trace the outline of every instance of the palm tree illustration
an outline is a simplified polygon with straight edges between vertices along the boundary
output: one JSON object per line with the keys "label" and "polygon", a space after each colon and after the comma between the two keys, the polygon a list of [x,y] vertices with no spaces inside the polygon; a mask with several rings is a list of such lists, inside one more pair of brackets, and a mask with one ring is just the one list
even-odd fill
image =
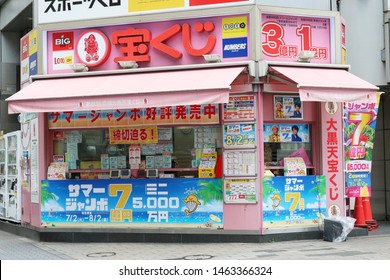
{"label": "palm tree illustration", "polygon": [[220,179],[214,180],[216,179],[207,181],[205,180],[199,181],[198,185],[201,186],[201,187],[198,192],[199,197],[203,200],[203,204],[205,205],[210,202],[214,200],[217,201],[221,201],[223,200],[222,187],[222,179]]}
{"label": "palm tree illustration", "polygon": [[320,199],[326,195],[326,177],[324,176],[316,176],[316,181],[318,183],[313,186],[309,191],[310,194],[318,194]]}
{"label": "palm tree illustration", "polygon": [[48,186],[47,182],[43,182],[41,185],[41,205],[43,206],[50,200],[56,200],[56,196],[52,193],[47,190]]}
{"label": "palm tree illustration", "polygon": [[279,192],[274,186],[273,188],[272,181],[272,177],[264,177],[262,183],[262,193],[263,201],[267,201],[268,197],[272,196],[274,193],[278,193]]}

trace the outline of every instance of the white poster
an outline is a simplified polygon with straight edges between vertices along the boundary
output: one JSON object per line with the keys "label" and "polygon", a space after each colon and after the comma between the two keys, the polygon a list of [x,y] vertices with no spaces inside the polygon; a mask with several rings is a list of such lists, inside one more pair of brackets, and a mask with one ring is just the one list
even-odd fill
{"label": "white poster", "polygon": [[31,127],[30,125],[31,131],[31,202],[34,203],[40,203],[40,192],[39,169],[39,162],[38,131],[39,133],[38,126],[38,119],[34,119],[32,120],[31,121]]}

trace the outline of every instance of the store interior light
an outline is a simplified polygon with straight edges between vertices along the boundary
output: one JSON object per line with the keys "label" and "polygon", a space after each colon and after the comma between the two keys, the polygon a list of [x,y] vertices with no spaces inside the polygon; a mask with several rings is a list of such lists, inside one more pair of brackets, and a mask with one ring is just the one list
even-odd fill
{"label": "store interior light", "polygon": [[128,61],[122,60],[124,61],[118,61],[119,65],[124,69],[131,69],[138,68],[138,65],[136,61]]}
{"label": "store interior light", "polygon": [[72,70],[75,72],[84,72],[88,71],[88,67],[85,64],[81,63],[77,63],[72,65],[71,66]]}
{"label": "store interior light", "polygon": [[309,63],[314,56],[315,55],[315,51],[310,51],[304,50],[306,51],[302,51],[298,54],[297,61],[298,62],[304,62]]}
{"label": "store interior light", "polygon": [[207,63],[213,63],[222,62],[221,56],[218,54],[207,54],[202,56],[204,57],[204,58]]}

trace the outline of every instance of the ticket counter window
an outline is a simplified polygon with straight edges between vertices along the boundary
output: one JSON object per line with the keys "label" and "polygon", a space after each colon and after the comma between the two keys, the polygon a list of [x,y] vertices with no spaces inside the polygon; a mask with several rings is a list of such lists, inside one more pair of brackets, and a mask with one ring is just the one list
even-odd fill
{"label": "ticket counter window", "polygon": [[266,124],[264,127],[264,161],[266,168],[272,171],[276,175],[283,175],[284,158],[289,157],[302,157],[304,160],[308,169],[309,175],[313,166],[312,155],[312,144],[310,131],[310,126],[307,124]]}
{"label": "ticket counter window", "polygon": [[[53,156],[61,157],[64,161],[69,163],[69,167],[70,173],[82,173],[86,170],[92,170],[96,172],[105,173],[108,177],[111,170],[132,169],[157,169],[158,171],[167,172],[171,169],[175,172],[181,171],[178,169],[189,169],[190,175],[196,176],[203,148],[216,147],[221,144],[222,135],[220,125],[212,126],[158,127],[158,143],[119,144],[110,144],[110,136],[109,129],[68,130],[59,132],[53,130]],[[132,154],[131,150],[134,146],[138,150],[138,154]],[[54,137],[54,135],[64,135],[61,137]],[[93,173],[94,178],[98,176]]]}

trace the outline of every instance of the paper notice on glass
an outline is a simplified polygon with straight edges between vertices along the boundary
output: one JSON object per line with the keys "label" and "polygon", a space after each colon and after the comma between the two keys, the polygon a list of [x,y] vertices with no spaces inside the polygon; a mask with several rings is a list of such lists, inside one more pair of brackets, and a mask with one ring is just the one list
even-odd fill
{"label": "paper notice on glass", "polygon": [[306,165],[303,158],[297,157],[293,158],[285,158],[284,161],[284,176],[305,176],[307,175],[306,170]]}
{"label": "paper notice on glass", "polygon": [[230,176],[232,175],[255,176],[257,168],[256,161],[256,156],[255,151],[251,150],[224,150],[224,175]]}
{"label": "paper notice on glass", "polygon": [[67,160],[70,162],[74,162],[78,160],[78,144],[76,143],[67,143],[67,156],[68,156]]}

